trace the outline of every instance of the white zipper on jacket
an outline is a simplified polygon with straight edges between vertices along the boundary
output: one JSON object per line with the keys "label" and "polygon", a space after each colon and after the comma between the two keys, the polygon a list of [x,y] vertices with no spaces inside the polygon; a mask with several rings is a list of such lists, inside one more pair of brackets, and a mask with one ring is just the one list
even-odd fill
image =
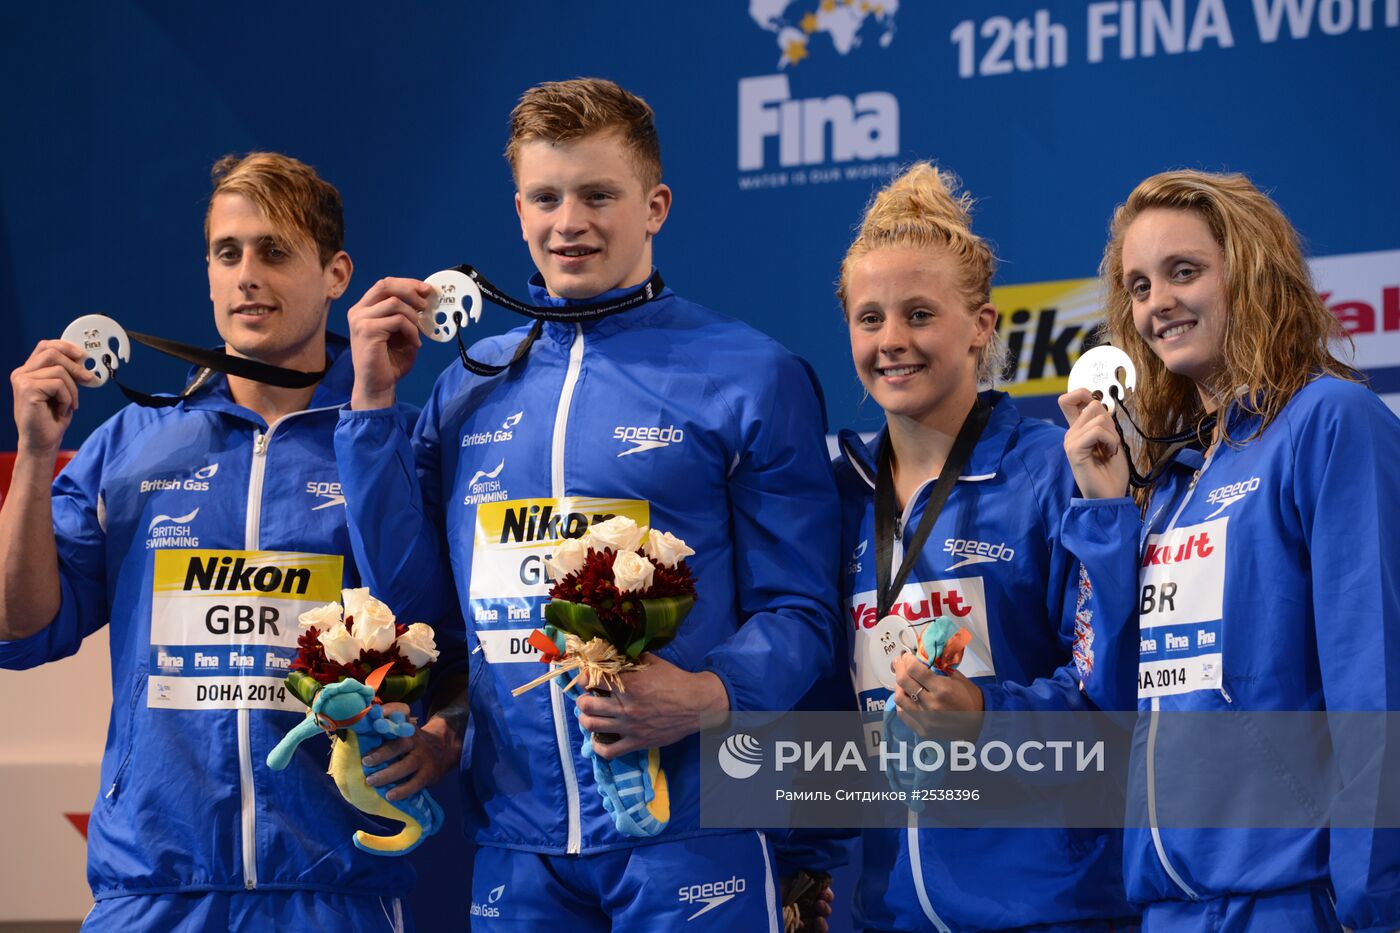
{"label": "white zipper on jacket", "polygon": [[[917,823],[918,815],[911,810],[908,815],[907,840],[911,872],[918,901],[924,914],[939,933],[950,933],[950,929],[936,912],[929,897],[923,875]],[[919,495],[930,482],[937,482],[935,477],[920,485],[906,504],[892,547],[890,572],[892,577],[897,574],[904,558],[903,537],[912,514],[913,505],[917,502]]]}
{"label": "white zipper on jacket", "polygon": [[[253,777],[249,709],[241,706],[237,711],[241,814],[242,864],[245,890],[255,890],[258,883],[256,851],[256,799]],[[245,518],[245,550],[255,551],[260,549],[261,502],[266,464],[266,456],[271,436],[282,423],[297,416],[337,408],[341,406],[326,406],[286,414],[274,421],[264,434],[255,430]]]}
{"label": "white zipper on jacket", "polygon": [[910,810],[908,816],[907,841],[910,858],[910,866],[918,901],[925,915],[939,933],[950,933],[950,929],[936,912],[931,903],[924,880],[919,843],[918,814]]}
{"label": "white zipper on jacket", "polygon": [[[566,792],[567,826],[566,853],[577,854],[581,852],[581,818],[578,785],[573,756],[573,745],[570,740],[569,718],[565,709],[563,693],[555,681],[550,681],[552,711],[558,752],[560,758]],[[565,447],[569,410],[581,367],[584,350],[584,338],[581,324],[575,324],[576,332],[570,351],[567,369],[557,409],[552,438],[551,459],[551,496],[557,500],[566,495],[565,470]]]}
{"label": "white zipper on jacket", "polygon": [[[1201,898],[1192,887],[1188,885],[1176,870],[1166,854],[1158,823],[1156,808],[1156,756],[1155,752],[1160,710],[1160,697],[1151,698],[1151,706],[1146,754],[1147,758],[1147,795],[1149,826],[1156,854],[1163,868],[1174,883],[1194,902]],[[1205,458],[1200,470],[1196,471],[1180,504],[1161,533],[1165,535],[1175,528],[1177,522],[1188,504],[1201,477],[1209,466],[1214,451]]]}

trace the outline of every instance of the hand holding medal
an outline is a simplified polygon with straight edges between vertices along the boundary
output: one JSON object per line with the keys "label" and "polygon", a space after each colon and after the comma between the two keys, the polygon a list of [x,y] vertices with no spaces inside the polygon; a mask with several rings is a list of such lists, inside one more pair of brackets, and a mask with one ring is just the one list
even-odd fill
{"label": "hand holding medal", "polygon": [[[1081,493],[1087,498],[1112,498],[1124,495],[1128,487],[1145,488],[1154,484],[1162,466],[1169,462],[1172,448],[1201,442],[1210,435],[1215,423],[1215,415],[1203,418],[1195,425],[1177,433],[1164,436],[1148,436],[1139,429],[1126,403],[1136,387],[1136,369],[1130,357],[1119,348],[1103,345],[1085,352],[1074,364],[1068,382],[1069,392],[1059,397],[1059,406],[1069,425],[1065,440],[1065,449]],[[1129,444],[1117,416],[1120,411],[1144,443],[1168,447],[1163,455],[1156,458],[1158,466],[1143,476],[1134,465]]]}

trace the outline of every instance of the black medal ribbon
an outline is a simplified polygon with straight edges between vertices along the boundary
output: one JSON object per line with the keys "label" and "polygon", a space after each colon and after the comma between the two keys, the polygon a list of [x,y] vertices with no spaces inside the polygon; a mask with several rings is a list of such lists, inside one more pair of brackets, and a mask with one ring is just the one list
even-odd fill
{"label": "black medal ribbon", "polygon": [[504,372],[523,359],[540,335],[545,321],[564,322],[591,322],[636,308],[660,296],[665,286],[659,271],[654,271],[650,278],[635,290],[611,300],[563,307],[531,305],[514,298],[495,286],[473,267],[466,263],[453,268],[472,279],[487,299],[500,306],[534,320],[535,324],[520,343],[509,361],[501,365],[483,363],[470,357],[461,336],[462,317],[460,310],[455,316],[457,326],[456,340],[462,364],[468,371],[479,376],[490,377]]}
{"label": "black medal ribbon", "polygon": [[960,475],[970,460],[973,451],[991,416],[993,407],[979,398],[965,418],[929,497],[914,535],[905,541],[903,562],[893,580],[891,564],[898,512],[892,469],[891,445],[887,436],[878,456],[878,472],[875,485],[875,519],[877,602],[877,619],[883,619],[889,614],[895,599],[913,568]]}
{"label": "black medal ribbon", "polygon": [[[1117,385],[1108,390],[1117,403],[1112,419],[1122,447],[1128,469],[1130,486],[1134,488],[1148,488],[1156,483],[1178,450],[1198,445],[1200,433],[1213,431],[1219,414],[1212,414],[1201,420],[1195,428],[1159,437],[1145,434],[1136,423],[1127,409]],[[1118,411],[1122,412],[1139,436],[1146,441],[1170,445],[1167,452],[1145,477],[1139,474],[1134,464],[1124,432],[1116,415]]]}
{"label": "black medal ribbon", "polygon": [[104,357],[109,376],[127,398],[135,404],[152,408],[171,407],[186,399],[206,383],[214,371],[281,388],[302,389],[315,386],[327,373],[329,366],[315,373],[288,369],[229,354],[221,350],[209,349],[132,331],[126,331],[127,337],[132,341],[193,364],[201,368],[182,393],[175,396],[155,396],[125,386],[118,378],[109,358]]}

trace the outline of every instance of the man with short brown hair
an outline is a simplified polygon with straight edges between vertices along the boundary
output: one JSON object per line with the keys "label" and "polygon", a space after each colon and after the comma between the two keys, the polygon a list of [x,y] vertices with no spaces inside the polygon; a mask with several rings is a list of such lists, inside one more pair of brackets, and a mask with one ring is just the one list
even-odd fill
{"label": "man with short brown hair", "polygon": [[[771,846],[762,833],[702,828],[698,730],[724,721],[730,710],[788,709],[834,658],[837,507],[814,376],[804,362],[747,326],[680,298],[659,283],[651,248],[671,208],[650,107],[610,81],[581,79],[532,87],[513,111],[508,148],[522,233],[539,273],[529,283],[534,304],[554,312],[535,337],[517,331],[476,344],[471,355],[489,365],[515,362],[495,376],[469,375],[454,362],[440,377],[412,440],[382,414],[418,350],[417,313],[427,308],[432,287],[413,279],[383,279],[349,312],[357,383],[336,438],[352,527],[379,573],[412,567],[397,585],[417,588],[452,579],[467,622],[471,655],[470,720],[440,716],[384,753],[384,780],[405,779],[404,794],[452,769],[466,727],[461,766],[478,853],[473,871],[472,925],[481,929],[605,931],[781,930]],[[565,694],[557,684],[513,697],[511,691],[539,674],[539,653],[528,646],[552,582],[541,569],[551,547],[611,514],[684,538],[700,596],[675,640],[621,678],[626,689],[607,696]],[[514,517],[545,514],[563,517],[520,536]],[[647,749],[659,749],[660,770],[648,761]]]}
{"label": "man with short brown hair", "polygon": [[[93,433],[55,481],[54,463],[82,389],[93,382],[82,347],[46,339],[12,376],[19,444],[11,490],[0,509],[0,667],[22,669],[69,656],[102,625],[110,625],[114,700],[99,792],[89,823],[88,876],[96,902],[84,925],[85,931],[283,929],[402,931],[407,923],[400,901],[414,877],[406,863],[361,852],[351,842],[356,829],[374,831],[376,825],[346,805],[325,773],[325,745],[307,742],[282,774],[267,769],[266,755],[307,712],[281,683],[297,650],[297,611],[336,597],[342,586],[375,585],[359,574],[350,550],[331,441],[338,410],[348,399],[353,377],[345,339],[325,333],[328,311],[351,280],[339,194],[307,165],[277,153],[254,153],[218,161],[205,223],[209,285],[215,324],[228,355],[321,377],[307,388],[287,388],[201,369],[183,395],[127,406]],[[301,589],[266,593],[232,580],[201,582],[195,567],[234,562],[303,573]],[[393,409],[387,416],[409,423],[409,411]]]}

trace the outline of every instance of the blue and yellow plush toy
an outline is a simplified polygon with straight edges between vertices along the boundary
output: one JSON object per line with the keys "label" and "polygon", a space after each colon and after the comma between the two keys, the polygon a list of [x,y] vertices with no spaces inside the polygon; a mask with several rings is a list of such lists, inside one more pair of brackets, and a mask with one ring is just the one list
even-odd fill
{"label": "blue and yellow plush toy", "polygon": [[420,791],[408,799],[390,803],[385,796],[394,785],[371,788],[365,777],[389,765],[364,766],[361,759],[386,741],[412,735],[415,729],[399,711],[386,716],[374,695],[390,665],[386,665],[372,673],[365,684],[349,678],[321,687],[314,696],[307,718],[291,730],[267,756],[267,766],[273,770],[282,770],[288,766],[297,747],[306,739],[324,732],[333,737],[329,772],[344,799],[366,814],[403,823],[403,831],[391,836],[372,835],[361,830],[354,833],[353,843],[362,851],[381,855],[404,855],[413,849],[426,837],[438,831],[443,821],[442,809],[426,791]]}
{"label": "blue and yellow plush toy", "polygon": [[[655,748],[630,752],[611,760],[604,759],[596,754],[591,733],[578,723],[583,739],[580,752],[591,762],[597,787],[604,806],[619,831],[630,836],[647,837],[657,835],[666,828],[670,818],[669,788],[667,778],[660,761],[660,750]],[[554,679],[569,697],[577,699],[582,693],[575,680],[561,675]],[[566,650],[565,633],[547,625],[544,631],[547,638],[552,639],[557,653],[561,654]],[[575,720],[580,716],[576,704],[573,708]]]}

